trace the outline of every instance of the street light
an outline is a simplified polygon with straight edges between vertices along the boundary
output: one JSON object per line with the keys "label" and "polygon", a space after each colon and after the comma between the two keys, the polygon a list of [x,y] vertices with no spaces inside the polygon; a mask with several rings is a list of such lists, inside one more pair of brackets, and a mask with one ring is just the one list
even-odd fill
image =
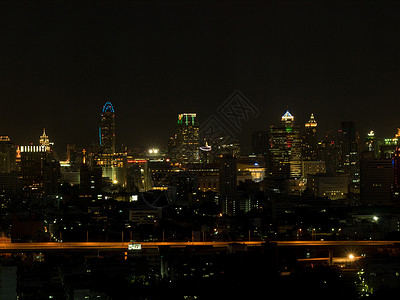
{"label": "street light", "polygon": [[159,153],[159,149],[155,148],[152,148],[148,150],[149,154],[150,154],[154,155]]}

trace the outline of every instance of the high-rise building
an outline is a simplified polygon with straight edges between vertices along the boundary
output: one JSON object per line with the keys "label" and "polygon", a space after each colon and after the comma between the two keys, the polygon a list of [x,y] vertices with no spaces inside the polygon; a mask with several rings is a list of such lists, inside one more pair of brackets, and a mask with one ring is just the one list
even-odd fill
{"label": "high-rise building", "polygon": [[224,213],[230,215],[230,216],[235,215],[235,206],[237,198],[237,166],[236,157],[231,153],[225,153],[220,156],[219,179],[219,193],[221,206]]}
{"label": "high-rise building", "polygon": [[51,152],[46,151],[46,147],[42,146],[21,146],[21,168],[22,182],[25,190],[37,194],[57,194],[59,190],[60,178],[60,164],[54,157]]}
{"label": "high-rise building", "polygon": [[266,131],[254,131],[252,135],[252,154],[259,155],[264,155],[267,153],[268,149],[268,136]]}
{"label": "high-rise building", "polygon": [[50,146],[53,145],[49,140],[44,130],[43,133],[39,140],[40,145],[20,146],[17,150],[18,167],[20,171],[22,179],[22,184],[25,191],[34,194],[43,194],[54,195],[59,192],[60,180],[60,164],[55,155]]}
{"label": "high-rise building", "polygon": [[302,154],[302,158],[305,160],[313,160],[317,159],[317,123],[315,119],[313,114],[312,113],[309,120],[305,125],[305,132],[303,140]]}
{"label": "high-rise building", "polygon": [[176,138],[175,144],[176,150],[176,161],[182,163],[194,163],[199,162],[200,158],[199,150],[199,122],[198,124],[196,113],[183,113],[178,115]]}
{"label": "high-rise building", "polygon": [[101,152],[108,154],[114,154],[115,152],[116,137],[115,128],[115,112],[113,106],[110,102],[106,102],[102,110],[100,122],[99,132],[99,136]]}
{"label": "high-rise building", "polygon": [[15,170],[16,148],[8,136],[0,136],[0,173],[10,173],[10,172]]}
{"label": "high-rise building", "polygon": [[393,159],[376,159],[371,151],[365,151],[361,153],[360,164],[360,191],[361,201],[366,205],[391,205],[393,202],[393,196],[397,194],[392,192],[397,190],[393,189],[394,181],[398,180],[398,174],[394,174],[394,169],[393,165],[398,164],[398,160],[395,156]]}
{"label": "high-rise building", "polygon": [[297,178],[301,177],[301,148],[300,127],[294,125],[294,118],[288,110],[281,118],[282,126],[278,127],[272,126],[270,128],[270,144],[268,162],[269,174],[273,176],[279,176]]}
{"label": "high-rise building", "polygon": [[359,164],[358,144],[356,128],[354,122],[350,121],[343,121],[342,124],[342,154],[343,170],[349,174],[349,192],[353,194],[358,194],[359,192],[360,175]]}
{"label": "high-rise building", "polygon": [[342,161],[341,134],[341,130],[328,130],[323,140],[318,143],[317,154],[317,159],[325,162],[326,170],[327,173],[334,173],[342,170]]}

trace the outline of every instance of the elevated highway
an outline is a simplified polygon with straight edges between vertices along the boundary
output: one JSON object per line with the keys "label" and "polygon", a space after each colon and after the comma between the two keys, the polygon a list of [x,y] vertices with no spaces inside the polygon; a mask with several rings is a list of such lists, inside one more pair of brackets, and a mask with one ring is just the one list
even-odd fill
{"label": "elevated highway", "polygon": [[[130,243],[128,242],[36,242],[32,243],[0,243],[0,252],[17,252],[40,251],[52,251],[75,250],[87,251],[96,250],[127,250]],[[400,241],[270,241],[270,243],[276,243],[277,247],[298,247],[317,248],[352,247],[389,247],[400,246]],[[262,241],[240,241],[218,242],[213,242],[138,242],[141,246],[142,249],[155,249],[168,246],[172,248],[180,248],[190,246],[211,246],[217,248],[224,248],[231,244],[235,243],[244,244],[248,246],[260,246],[266,243]]]}

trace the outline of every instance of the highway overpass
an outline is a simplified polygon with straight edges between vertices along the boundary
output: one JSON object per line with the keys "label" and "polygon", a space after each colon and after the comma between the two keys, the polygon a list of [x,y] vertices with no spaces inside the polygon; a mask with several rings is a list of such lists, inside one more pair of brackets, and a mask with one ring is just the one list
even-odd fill
{"label": "highway overpass", "polygon": [[[100,250],[104,251],[119,250],[127,250],[130,243],[128,242],[35,242],[33,243],[0,243],[0,252],[6,253],[6,252],[51,251],[76,250]],[[400,247],[400,241],[270,241],[270,243],[275,243],[279,247],[296,247],[319,248],[327,247],[327,249],[337,247],[391,247],[399,245]],[[180,248],[190,246],[211,246],[217,248],[224,248],[233,243],[245,244],[248,246],[260,246],[269,242],[257,241],[232,241],[228,242],[136,242],[141,245],[141,249],[155,249],[168,246],[172,248]]]}

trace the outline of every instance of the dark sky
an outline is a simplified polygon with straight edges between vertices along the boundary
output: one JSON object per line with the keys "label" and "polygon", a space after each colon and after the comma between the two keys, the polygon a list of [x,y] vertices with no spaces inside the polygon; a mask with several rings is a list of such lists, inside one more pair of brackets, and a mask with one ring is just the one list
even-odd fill
{"label": "dark sky", "polygon": [[354,120],[362,136],[372,128],[380,136],[392,136],[400,125],[400,6],[395,2],[342,1],[338,2],[321,1],[164,1],[114,2],[98,1],[86,6],[78,3],[53,1],[13,3],[0,1],[0,98],[2,110],[0,121],[0,134],[8,134],[16,144],[37,143],[43,126],[60,151],[64,151],[67,143],[85,145],[97,139],[100,112],[105,101],[112,101],[117,115],[117,142],[135,146],[165,146],[168,138],[174,131],[177,114],[181,112],[197,112],[200,122],[216,112],[217,108],[236,90],[240,91],[259,109],[258,117],[242,124],[242,144],[246,150],[250,142],[248,137],[251,132],[278,123],[287,106],[301,126],[313,112],[322,132],[328,129],[338,129],[342,120]]}

